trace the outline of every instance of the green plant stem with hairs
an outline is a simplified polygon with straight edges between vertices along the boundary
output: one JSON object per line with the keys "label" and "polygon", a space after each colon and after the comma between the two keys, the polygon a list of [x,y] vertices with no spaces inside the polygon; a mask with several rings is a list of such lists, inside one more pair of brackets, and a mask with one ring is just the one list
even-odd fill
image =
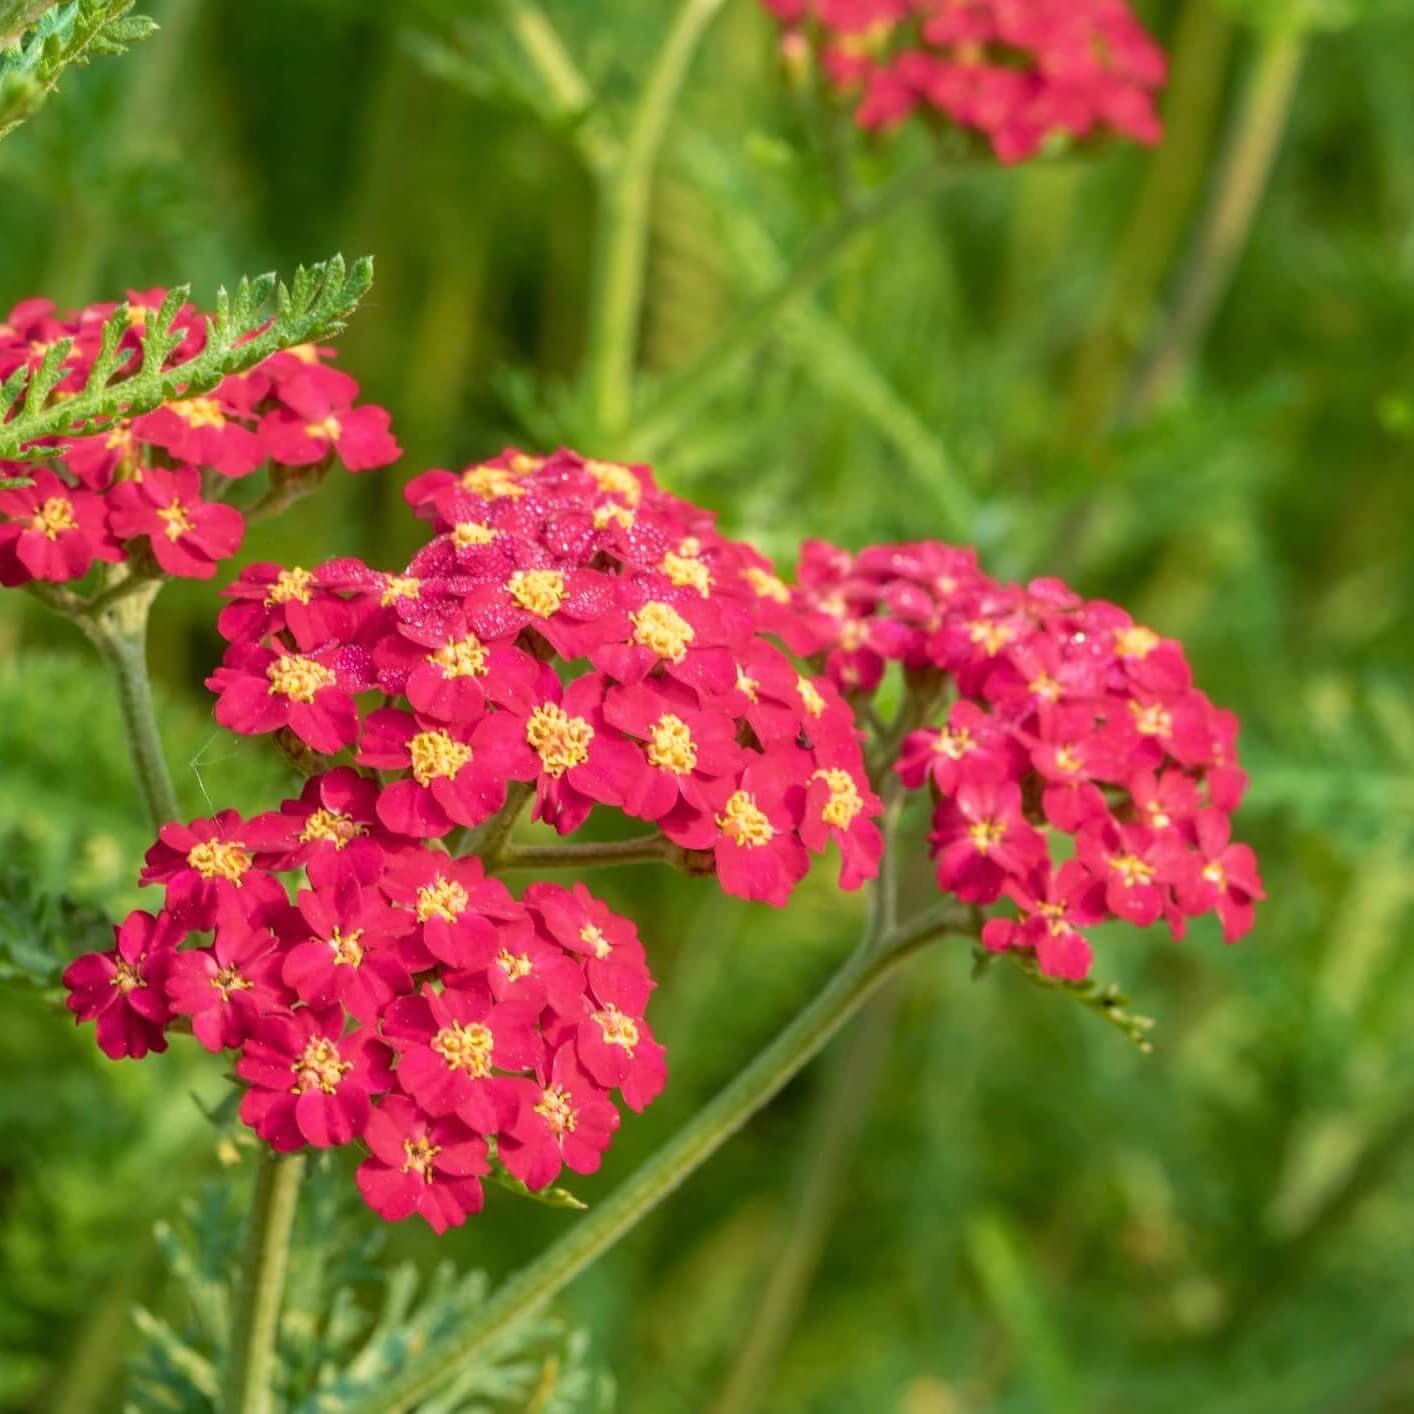
{"label": "green plant stem with hairs", "polygon": [[258,1165],[246,1226],[245,1240],[232,1314],[223,1380],[222,1414],[269,1414],[276,1342],[290,1243],[304,1165],[302,1155],[279,1155],[263,1149]]}
{"label": "green plant stem with hairs", "polygon": [[[820,992],[745,1069],[610,1197],[584,1217],[555,1244],[501,1287],[464,1328],[417,1357],[403,1373],[351,1407],[345,1414],[405,1414],[509,1328],[542,1307],[674,1191],[792,1079],[858,1009],[922,947],[947,935],[977,936],[974,912],[951,902],[908,922],[870,946],[868,936]],[[300,1414],[315,1414],[307,1405]]]}
{"label": "green plant stem with hairs", "polygon": [[[616,436],[629,421],[642,315],[654,175],[666,131],[693,56],[710,23],[722,9],[726,0],[684,0],[650,73],[620,156],[601,176],[601,210],[598,259],[590,321],[588,375],[596,426],[603,437]],[[522,37],[535,60],[554,69],[559,93],[566,94],[566,80],[575,73],[561,48],[546,48],[546,31],[543,26]]]}

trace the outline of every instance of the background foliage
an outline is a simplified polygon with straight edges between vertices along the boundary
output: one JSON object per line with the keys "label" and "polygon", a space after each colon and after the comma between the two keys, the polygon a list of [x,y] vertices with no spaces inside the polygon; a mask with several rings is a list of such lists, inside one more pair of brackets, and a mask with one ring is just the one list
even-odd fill
{"label": "background foliage", "polygon": [[[927,955],[875,1023],[871,1065],[847,1091],[862,1132],[827,1158],[816,1274],[758,1408],[788,1411],[1399,1411],[1414,1407],[1414,957],[1404,942],[1414,881],[1414,552],[1410,438],[1414,435],[1414,107],[1407,78],[1414,23],[1405,4],[1170,1],[1141,7],[1176,53],[1165,148],[1015,171],[974,170],[857,240],[819,293],[778,320],[768,347],[653,451],[663,479],[787,560],[807,533],[845,542],[933,534],[976,541],[998,574],[1059,573],[1186,642],[1204,689],[1242,714],[1254,786],[1241,823],[1260,851],[1271,897],[1250,940],[1230,952],[1205,928],[1180,946],[1109,935],[1098,964],[1157,1019],[1152,1056],[1005,968],[973,982],[964,953]],[[575,147],[587,124],[617,124],[667,21],[653,0],[563,0],[549,7],[601,100],[586,114],[556,118],[489,4],[258,0],[241,6],[152,2],[161,31],[127,57],[70,73],[38,119],[0,146],[0,308],[38,292],[68,305],[190,278],[200,300],[241,269],[289,268],[335,249],[376,253],[380,280],[342,341],[342,360],[394,414],[409,471],[566,436],[607,457],[636,451],[640,430],[601,446],[575,377],[587,318],[595,190]],[[0,1407],[68,1414],[113,1410],[119,1369],[138,1343],[128,1307],[180,1324],[191,1313],[152,1227],[237,1155],[188,1095],[220,1100],[220,1067],[186,1049],[142,1066],[106,1064],[45,993],[4,987],[0,1003]],[[655,378],[687,367],[751,293],[769,285],[835,207],[827,133],[777,79],[767,24],[750,0],[731,0],[695,66],[655,193],[645,346]],[[633,1414],[714,1408],[801,1201],[803,1142],[833,1073],[828,1055],[562,1302]],[[96,910],[126,908],[144,836],[105,682],[77,635],[9,595],[0,609],[0,979],[24,948],[76,952]],[[824,871],[783,918],[655,873],[600,879],[611,901],[643,922],[663,984],[655,1018],[675,1072],[664,1101],[622,1130],[605,1174],[575,1186],[591,1203],[736,1070],[847,946],[859,905],[841,906]],[[218,653],[209,587],[168,589],[154,619],[179,789],[190,812],[271,799],[280,775],[258,746],[215,733],[199,683]],[[253,531],[247,557],[312,561],[341,552],[396,564],[416,540],[395,473],[329,482],[320,505]],[[1276,160],[1243,245],[1216,253],[1197,237],[1253,86],[1285,63]],[[442,1243],[399,1229],[382,1256],[505,1273],[575,1218],[492,1192],[488,1215]],[[1188,281],[1230,256],[1209,327],[1155,397],[1133,383]],[[925,156],[909,136],[833,166],[847,193]],[[607,1382],[576,1375],[582,1405],[602,1408]]]}

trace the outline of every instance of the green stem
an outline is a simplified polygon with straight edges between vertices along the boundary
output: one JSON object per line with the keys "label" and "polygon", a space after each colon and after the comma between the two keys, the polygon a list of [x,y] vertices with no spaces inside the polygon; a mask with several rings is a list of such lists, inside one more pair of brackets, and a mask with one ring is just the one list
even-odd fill
{"label": "green stem", "polygon": [[929,165],[912,170],[868,200],[847,211],[836,223],[820,232],[790,264],[787,273],[774,287],[744,309],[691,366],[664,383],[633,424],[632,440],[635,447],[658,447],[674,433],[682,420],[696,412],[716,391],[739,363],[773,336],[779,317],[795,300],[817,286],[856,237],[897,210],[940,190],[957,175],[952,169]]}
{"label": "green stem", "polygon": [[1265,34],[1250,72],[1192,257],[1166,325],[1118,410],[1119,421],[1140,420],[1166,393],[1206,333],[1243,250],[1285,127],[1304,50],[1304,34],[1284,27]]}
{"label": "green stem", "polygon": [[505,845],[496,856],[488,858],[488,865],[498,871],[588,868],[652,862],[671,862],[676,848],[659,833],[618,841],[569,845]]}
{"label": "green stem", "polygon": [[746,1414],[763,1405],[769,1382],[795,1322],[835,1220],[848,1179],[850,1158],[868,1116],[886,1056],[899,994],[896,984],[877,995],[852,1027],[845,1049],[835,1056],[827,1088],[819,1103],[812,1136],[800,1159],[797,1182],[783,1231],[770,1243],[769,1277],[744,1329],[745,1335],[713,1414]]}
{"label": "green stem", "polygon": [[288,1255],[304,1162],[303,1156],[280,1156],[263,1149],[259,1162],[247,1220],[239,1283],[235,1295],[224,1375],[221,1414],[268,1414],[275,1360],[276,1342]]}
{"label": "green stem", "polygon": [[626,426],[632,404],[634,372],[643,304],[654,171],[668,123],[699,41],[726,0],[685,0],[653,66],[616,169],[607,177],[602,195],[603,209],[588,354],[590,388],[599,433],[607,437]]}
{"label": "green stem", "polygon": [[535,1261],[506,1283],[462,1330],[434,1346],[374,1394],[353,1405],[345,1414],[404,1414],[506,1330],[542,1306],[674,1191],[794,1077],[852,1014],[918,949],[941,935],[970,926],[971,911],[952,905],[927,914],[895,932],[876,952],[857,951],[822,990],[741,1074],[624,1184]]}
{"label": "green stem", "polygon": [[146,660],[147,621],[151,604],[160,587],[160,581],[153,581],[112,604],[103,618],[80,621],[113,671],[128,747],[137,777],[154,828],[179,817],[180,810],[160,738]]}

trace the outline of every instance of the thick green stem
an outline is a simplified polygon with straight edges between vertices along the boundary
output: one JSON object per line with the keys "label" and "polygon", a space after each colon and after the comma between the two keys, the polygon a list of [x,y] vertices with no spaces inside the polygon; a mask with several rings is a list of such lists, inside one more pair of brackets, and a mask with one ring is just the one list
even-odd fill
{"label": "thick green stem", "polygon": [[651,862],[671,863],[680,851],[662,835],[657,833],[619,841],[570,845],[505,845],[498,854],[487,858],[487,866],[497,871],[591,868]]}
{"label": "thick green stem", "polygon": [[603,184],[601,230],[589,343],[589,380],[598,429],[603,436],[617,433],[627,423],[632,403],[634,373],[643,303],[654,172],[666,130],[697,45],[726,0],[685,0],[657,58],[640,101],[621,158]]}
{"label": "thick green stem", "polygon": [[952,169],[928,166],[914,170],[844,214],[838,222],[819,233],[790,265],[787,274],[771,289],[745,308],[691,366],[665,383],[634,421],[630,442],[635,449],[660,447],[682,422],[714,394],[739,363],[772,337],[782,311],[825,279],[842,252],[863,232],[900,208],[935,193],[956,177]]}
{"label": "thick green stem", "polygon": [[1295,29],[1279,29],[1265,35],[1253,62],[1193,254],[1166,325],[1118,411],[1121,422],[1142,418],[1164,395],[1206,333],[1243,250],[1285,127],[1304,50],[1304,36]]}
{"label": "thick green stem", "polygon": [[149,609],[160,583],[155,581],[115,602],[101,619],[83,621],[84,627],[113,671],[129,752],[154,829],[180,816],[179,806],[161,743],[148,672],[146,654],[146,634]]}
{"label": "thick green stem", "polygon": [[849,1162],[869,1113],[886,1056],[900,991],[896,983],[875,997],[854,1024],[840,1053],[833,1058],[829,1081],[819,1103],[812,1135],[803,1149],[788,1214],[770,1247],[769,1276],[744,1328],[743,1339],[715,1409],[715,1414],[748,1414],[763,1406],[770,1379],[799,1315],[804,1297],[829,1238],[849,1176]]}
{"label": "thick green stem", "polygon": [[235,1295],[222,1389],[222,1414],[269,1414],[278,1327],[290,1243],[304,1163],[303,1156],[279,1156],[269,1151],[262,1151],[248,1215],[239,1281]]}
{"label": "thick green stem", "polygon": [[506,1330],[546,1303],[687,1179],[795,1076],[852,1014],[919,948],[945,933],[959,931],[972,923],[971,911],[954,905],[923,916],[897,931],[876,952],[857,951],[809,1005],[794,1018],[771,1044],[676,1136],[601,1205],[592,1211],[546,1252],[504,1285],[463,1329],[426,1352],[402,1374],[351,1408],[346,1414],[404,1414]]}

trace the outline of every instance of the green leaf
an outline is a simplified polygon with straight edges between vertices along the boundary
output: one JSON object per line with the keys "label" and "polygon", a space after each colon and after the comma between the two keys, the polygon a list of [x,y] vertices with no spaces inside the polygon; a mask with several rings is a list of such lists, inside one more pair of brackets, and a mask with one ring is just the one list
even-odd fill
{"label": "green leaf", "polygon": [[[186,335],[173,325],[189,293],[188,285],[171,289],[159,312],[148,317],[142,341],[140,368],[127,376],[115,378],[117,342],[127,324],[127,306],[120,306],[105,324],[99,353],[82,391],[52,406],[47,402],[67,351],[62,340],[49,350],[39,371],[21,370],[0,388],[0,416],[25,393],[20,413],[0,425],[0,460],[37,460],[48,453],[32,444],[41,439],[106,430],[115,419],[135,417],[176,398],[208,391],[228,376],[244,372],[279,350],[328,337],[340,331],[373,282],[373,261],[367,256],[347,267],[338,254],[323,263],[297,269],[290,289],[270,275],[241,279],[232,299],[223,288],[218,294],[215,315],[206,318],[206,339],[200,354],[168,367],[168,358]],[[276,314],[267,313],[273,289]]]}
{"label": "green leaf", "polygon": [[54,985],[66,963],[81,952],[107,950],[112,944],[112,929],[108,919],[99,911],[80,904],[65,896],[45,893],[37,889],[29,877],[13,864],[8,847],[0,859],[0,981],[46,988]]}

